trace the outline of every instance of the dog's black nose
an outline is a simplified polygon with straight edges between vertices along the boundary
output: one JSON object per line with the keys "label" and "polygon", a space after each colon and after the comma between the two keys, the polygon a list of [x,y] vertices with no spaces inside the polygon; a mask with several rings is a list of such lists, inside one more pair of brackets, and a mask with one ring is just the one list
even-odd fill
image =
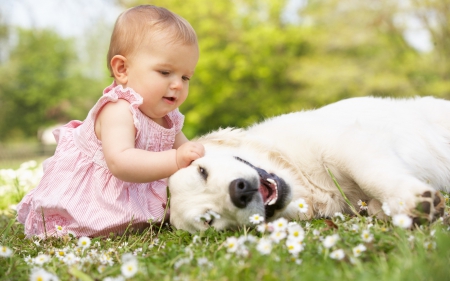
{"label": "dog's black nose", "polygon": [[248,204],[252,200],[255,193],[258,192],[258,186],[252,186],[247,180],[243,179],[240,178],[232,181],[229,186],[229,192],[231,199],[231,200],[236,207],[241,208],[245,208]]}

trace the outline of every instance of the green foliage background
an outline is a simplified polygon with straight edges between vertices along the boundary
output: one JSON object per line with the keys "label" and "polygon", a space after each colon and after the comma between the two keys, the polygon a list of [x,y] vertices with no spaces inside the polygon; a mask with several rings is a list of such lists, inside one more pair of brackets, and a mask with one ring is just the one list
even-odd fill
{"label": "green foliage background", "polygon": [[[196,30],[199,38],[201,55],[195,75],[191,83],[190,96],[180,109],[186,115],[185,134],[191,138],[219,127],[234,126],[247,126],[268,117],[287,112],[318,107],[344,98],[367,95],[401,97],[430,95],[450,99],[450,4],[448,0],[381,1],[365,0],[279,0],[242,0],[220,1],[198,0],[189,1],[173,0],[116,0],[125,8],[140,4],[152,4],[165,7],[186,18]],[[0,27],[0,44],[6,46],[7,38],[13,34],[18,34],[18,43],[11,47],[8,58],[0,64],[0,140],[7,141],[33,137],[40,127],[73,119],[84,119],[88,111],[100,96],[102,91],[111,81],[106,70],[106,62],[95,72],[89,63],[81,63],[82,58],[89,52],[88,61],[93,58],[92,53],[105,57],[109,37],[90,35],[90,46],[105,46],[104,50],[83,50],[80,55],[74,46],[74,40],[63,38],[51,30],[14,30],[3,23]],[[403,35],[407,27],[405,16],[413,17],[429,30],[434,48],[429,52],[420,52],[408,44]],[[302,3],[290,18],[285,13],[290,2]]]}

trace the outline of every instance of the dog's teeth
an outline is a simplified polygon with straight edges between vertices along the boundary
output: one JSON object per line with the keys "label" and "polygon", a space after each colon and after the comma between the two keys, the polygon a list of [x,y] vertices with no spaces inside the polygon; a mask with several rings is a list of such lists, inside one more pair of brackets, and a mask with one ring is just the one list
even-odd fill
{"label": "dog's teeth", "polygon": [[274,198],[270,201],[269,201],[267,205],[272,205],[276,203],[277,199],[278,198]]}
{"label": "dog's teeth", "polygon": [[271,183],[271,184],[275,184],[276,185],[275,181],[273,179],[269,178],[267,178],[267,181]]}

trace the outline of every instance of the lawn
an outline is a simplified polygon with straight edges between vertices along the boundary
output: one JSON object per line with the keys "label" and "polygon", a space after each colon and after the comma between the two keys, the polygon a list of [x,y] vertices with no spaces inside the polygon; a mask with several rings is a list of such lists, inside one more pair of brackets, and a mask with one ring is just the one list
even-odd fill
{"label": "lawn", "polygon": [[410,228],[404,222],[395,220],[383,221],[368,217],[336,214],[333,218],[290,223],[281,220],[269,225],[262,222],[251,228],[244,228],[233,231],[220,232],[210,229],[205,232],[192,234],[174,229],[169,225],[150,225],[143,233],[136,233],[131,230],[124,235],[92,238],[76,238],[70,235],[59,238],[51,237],[44,240],[24,237],[22,225],[16,222],[14,210],[9,205],[16,202],[38,181],[40,166],[29,161],[16,170],[3,170],[0,174],[0,192],[5,191],[1,196],[0,203],[2,210],[0,217],[0,280],[377,280],[450,280],[450,250],[449,203],[447,198],[446,217],[428,225]]}

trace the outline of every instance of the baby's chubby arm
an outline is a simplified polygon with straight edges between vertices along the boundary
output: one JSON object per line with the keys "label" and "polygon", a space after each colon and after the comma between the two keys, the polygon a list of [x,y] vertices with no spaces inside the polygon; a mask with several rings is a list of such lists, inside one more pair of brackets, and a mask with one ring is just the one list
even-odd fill
{"label": "baby's chubby arm", "polygon": [[187,166],[194,160],[204,155],[204,147],[200,144],[188,141],[184,134],[180,133],[176,136],[174,147],[175,149],[159,152],[153,152],[135,148],[135,140],[136,130],[134,126],[132,115],[129,108],[130,104],[124,100],[120,100],[114,103],[109,103],[104,106],[97,118],[95,126],[95,131],[98,138],[102,143],[103,151],[108,168],[114,176],[124,181],[131,182],[149,182],[169,177],[179,169]]}

